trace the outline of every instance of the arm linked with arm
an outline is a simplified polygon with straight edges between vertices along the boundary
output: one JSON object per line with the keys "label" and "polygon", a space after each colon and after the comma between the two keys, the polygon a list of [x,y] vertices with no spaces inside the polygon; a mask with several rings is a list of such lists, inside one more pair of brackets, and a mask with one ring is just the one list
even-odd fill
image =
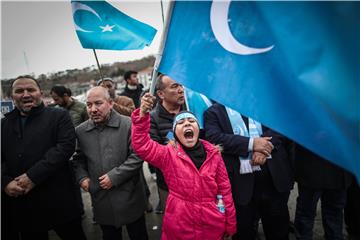
{"label": "arm linked with arm", "polygon": [[76,149],[75,153],[72,158],[72,166],[74,169],[74,170],[76,177],[77,182],[79,183],[83,180],[87,178],[89,178],[88,168],[87,163],[87,159],[85,155],[82,151],[80,147],[79,140],[77,140]]}
{"label": "arm linked with arm", "polygon": [[204,121],[205,135],[208,140],[214,144],[221,144],[223,148],[223,153],[245,157],[248,156],[248,147],[250,138],[232,134],[224,133],[224,131],[220,125],[220,121],[216,113],[212,109],[208,109],[204,114]]}

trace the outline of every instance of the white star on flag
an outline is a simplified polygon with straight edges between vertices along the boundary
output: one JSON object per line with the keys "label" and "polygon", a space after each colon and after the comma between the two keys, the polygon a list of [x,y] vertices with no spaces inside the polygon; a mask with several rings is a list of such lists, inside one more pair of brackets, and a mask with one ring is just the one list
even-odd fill
{"label": "white star on flag", "polygon": [[102,30],[102,32],[108,32],[106,31],[112,32],[113,31],[112,28],[116,26],[114,25],[111,26],[107,24],[106,26],[99,26]]}

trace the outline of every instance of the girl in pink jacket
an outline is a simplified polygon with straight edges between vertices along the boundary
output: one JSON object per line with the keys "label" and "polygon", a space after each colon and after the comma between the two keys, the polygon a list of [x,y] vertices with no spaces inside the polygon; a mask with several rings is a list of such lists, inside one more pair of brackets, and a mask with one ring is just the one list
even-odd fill
{"label": "girl in pink jacket", "polygon": [[[193,240],[197,239],[206,240],[210,240],[231,239],[231,237],[236,231],[236,223],[235,210],[231,192],[231,188],[224,162],[218,149],[213,145],[203,140],[199,140],[199,126],[196,118],[191,112],[182,112],[177,115],[174,120],[173,129],[174,135],[176,140],[174,144],[161,145],[151,139],[149,135],[150,121],[150,117],[148,111],[152,108],[154,97],[147,93],[142,97],[140,109],[136,109],[132,115],[132,147],[139,157],[155,166],[161,170],[169,189],[162,229],[162,240]],[[225,213],[217,204],[217,195],[222,195],[225,208]]]}

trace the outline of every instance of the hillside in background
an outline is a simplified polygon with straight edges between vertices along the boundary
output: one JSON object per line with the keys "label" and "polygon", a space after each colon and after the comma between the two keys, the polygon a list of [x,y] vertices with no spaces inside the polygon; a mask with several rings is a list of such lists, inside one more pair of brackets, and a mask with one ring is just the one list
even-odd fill
{"label": "hillside in background", "polygon": [[[82,69],[70,69],[63,71],[55,72],[57,73],[40,74],[37,78],[42,89],[45,95],[48,96],[51,87],[58,84],[68,86],[76,95],[77,91],[79,94],[83,88],[91,83],[100,79],[100,75],[97,66],[93,65]],[[136,71],[140,71],[144,69],[149,67],[153,67],[155,60],[155,56],[149,56],[144,58],[137,60],[125,62],[116,62],[112,64],[105,64],[101,65],[102,73],[104,77],[110,77],[114,79],[118,82],[122,81],[123,74],[127,71],[132,70]],[[9,88],[10,90],[10,85],[13,79],[5,79],[1,81],[2,94],[1,98],[8,98],[10,95]]]}

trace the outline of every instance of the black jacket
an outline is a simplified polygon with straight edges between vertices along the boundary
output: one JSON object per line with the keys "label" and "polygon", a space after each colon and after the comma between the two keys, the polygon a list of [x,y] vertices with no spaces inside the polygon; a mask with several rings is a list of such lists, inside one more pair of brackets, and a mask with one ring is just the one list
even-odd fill
{"label": "black jacket", "polygon": [[137,89],[133,90],[129,89],[127,83],[124,90],[120,95],[122,96],[126,96],[132,99],[134,103],[136,108],[139,108],[140,106],[140,97],[142,93],[143,89],[143,85],[142,84],[138,84],[137,87]]}
{"label": "black jacket", "polygon": [[[3,198],[6,198],[5,205],[6,213],[2,212],[2,216],[6,215],[18,230],[46,230],[51,228],[56,225],[65,223],[76,218],[80,217],[80,210],[76,201],[73,175],[70,170],[69,159],[73,153],[75,148],[75,131],[69,115],[67,111],[57,108],[52,108],[41,106],[32,109],[24,125],[24,128],[21,127],[20,112],[16,109],[9,113],[2,119],[1,126],[1,152],[2,190]],[[35,184],[35,187],[26,195],[15,198],[7,196],[3,190],[6,185],[16,177],[26,172],[28,176]]]}
{"label": "black jacket", "polygon": [[[222,144],[224,149],[222,154],[229,176],[233,191],[234,201],[238,204],[243,205],[248,203],[252,199],[254,184],[254,174],[240,174],[240,165],[239,156],[246,157],[248,154],[248,148],[249,138],[238,135],[234,135],[230,120],[229,119],[225,107],[222,105],[215,103],[204,114],[205,137],[214,144]],[[288,153],[288,149],[289,141],[283,136],[270,129],[263,126],[263,136],[271,136],[272,140],[271,141],[275,147],[272,153],[272,159],[267,160],[266,166],[269,170],[274,187],[279,192],[287,192],[291,190],[293,186],[293,165]],[[248,119],[243,116],[244,122],[248,128]]]}
{"label": "black jacket", "polygon": [[346,171],[324,159],[301,146],[297,144],[294,147],[295,169],[296,169],[295,173],[296,181],[301,185],[308,188],[315,189],[346,189],[350,185],[351,181],[351,175]]}

